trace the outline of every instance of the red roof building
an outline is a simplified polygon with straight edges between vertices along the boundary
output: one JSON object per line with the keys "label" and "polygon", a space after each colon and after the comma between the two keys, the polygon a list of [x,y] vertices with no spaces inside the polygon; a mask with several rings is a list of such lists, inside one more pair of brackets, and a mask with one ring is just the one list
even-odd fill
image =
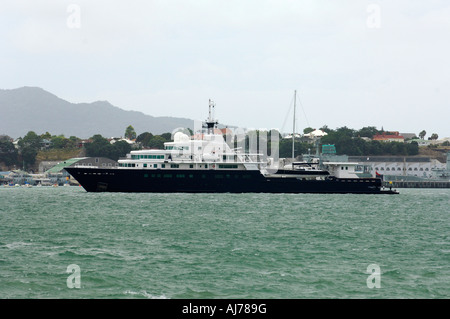
{"label": "red roof building", "polygon": [[397,132],[383,132],[385,133],[374,135],[372,139],[372,140],[376,141],[391,142],[401,142],[403,143],[405,138]]}

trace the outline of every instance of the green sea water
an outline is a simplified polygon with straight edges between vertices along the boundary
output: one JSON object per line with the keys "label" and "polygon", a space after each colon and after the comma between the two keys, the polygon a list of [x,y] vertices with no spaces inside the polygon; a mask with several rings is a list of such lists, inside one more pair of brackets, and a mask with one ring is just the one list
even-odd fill
{"label": "green sea water", "polygon": [[[87,193],[80,187],[1,188],[0,193],[0,298],[157,298],[180,299],[253,298],[286,299],[309,298],[450,298],[450,189],[400,189],[400,195],[264,194],[149,194]],[[380,270],[373,273],[374,265]]]}

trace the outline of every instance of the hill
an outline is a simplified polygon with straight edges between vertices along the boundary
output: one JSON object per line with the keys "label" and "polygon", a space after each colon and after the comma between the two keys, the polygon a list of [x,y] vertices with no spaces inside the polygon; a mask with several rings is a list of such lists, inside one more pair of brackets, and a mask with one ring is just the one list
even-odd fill
{"label": "hill", "polygon": [[109,137],[123,136],[126,127],[131,124],[137,133],[148,132],[159,134],[169,132],[178,127],[193,128],[193,120],[184,118],[166,117],[155,117],[136,111],[127,111],[112,105],[106,101],[98,101],[91,103],[71,103],[60,98],[49,92],[37,87],[23,87],[10,90],[0,90],[0,135],[5,134],[14,138],[23,137],[29,131],[33,131],[39,134],[49,132],[56,135],[63,134],[68,137],[75,136],[82,138],[87,138],[97,134]]}

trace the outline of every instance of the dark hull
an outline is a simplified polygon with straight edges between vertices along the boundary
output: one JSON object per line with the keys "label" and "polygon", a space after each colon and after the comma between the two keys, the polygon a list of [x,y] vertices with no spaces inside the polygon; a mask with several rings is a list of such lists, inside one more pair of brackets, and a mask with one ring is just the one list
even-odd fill
{"label": "dark hull", "polygon": [[258,171],[226,171],[208,170],[200,171],[172,169],[168,170],[110,169],[67,167],[66,169],[81,185],[87,192],[144,192],[167,193],[183,192],[196,193],[354,193],[377,194],[393,194],[397,192],[386,190],[381,190],[381,180],[376,178],[356,179],[345,179],[305,180],[294,178],[266,178]]}

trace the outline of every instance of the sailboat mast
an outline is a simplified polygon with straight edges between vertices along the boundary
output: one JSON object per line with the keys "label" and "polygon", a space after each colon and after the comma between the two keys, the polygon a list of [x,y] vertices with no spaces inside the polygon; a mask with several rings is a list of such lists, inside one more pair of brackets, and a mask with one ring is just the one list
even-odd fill
{"label": "sailboat mast", "polygon": [[295,139],[295,126],[296,108],[296,89],[294,92],[294,108],[293,121],[293,125],[292,142],[292,160],[294,163],[294,158],[295,158],[294,154],[294,150],[295,144],[294,145]]}

